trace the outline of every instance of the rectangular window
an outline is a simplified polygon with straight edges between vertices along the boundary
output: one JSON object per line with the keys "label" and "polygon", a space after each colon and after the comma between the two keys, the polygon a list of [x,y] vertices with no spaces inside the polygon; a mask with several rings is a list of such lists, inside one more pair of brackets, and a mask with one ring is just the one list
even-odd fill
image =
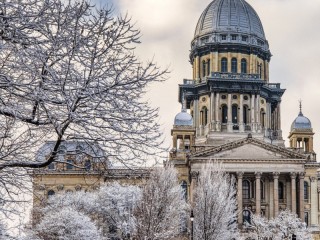
{"label": "rectangular window", "polygon": [[67,160],[67,170],[72,170],[73,169],[73,165],[71,164],[73,163],[72,160]]}
{"label": "rectangular window", "polygon": [[243,42],[247,42],[248,41],[248,37],[246,36],[242,36],[242,40]]}
{"label": "rectangular window", "polygon": [[232,40],[235,41],[237,40],[237,35],[232,35]]}
{"label": "rectangular window", "polygon": [[223,41],[227,40],[227,35],[221,35],[221,40],[223,40]]}

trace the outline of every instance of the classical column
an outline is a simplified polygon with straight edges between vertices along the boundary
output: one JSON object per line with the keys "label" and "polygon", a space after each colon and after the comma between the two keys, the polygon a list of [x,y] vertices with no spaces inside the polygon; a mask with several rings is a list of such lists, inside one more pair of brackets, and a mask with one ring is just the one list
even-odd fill
{"label": "classical column", "polygon": [[277,217],[279,212],[279,202],[278,185],[278,181],[280,173],[279,172],[275,172],[273,173],[274,189],[274,217]]}
{"label": "classical column", "polygon": [[219,72],[219,57],[218,52],[216,52],[214,53],[215,59],[215,64],[214,67],[215,65],[214,70],[215,72]]}
{"label": "classical column", "polygon": [[219,119],[219,115],[220,109],[219,110],[220,104],[220,95],[218,91],[216,94],[215,109],[215,113],[216,127],[216,131],[221,131],[221,124]]}
{"label": "classical column", "polygon": [[255,173],[256,179],[256,192],[255,190],[256,194],[256,215],[260,215],[261,211],[261,184],[260,180],[261,182],[261,177],[262,173],[261,172],[257,172]]}
{"label": "classical column", "polygon": [[173,136],[173,148],[177,149],[177,136],[175,133]]}
{"label": "classical column", "polygon": [[260,131],[261,122],[260,117],[260,96],[261,95],[257,94],[256,101],[256,120],[257,126],[256,124],[257,131]]}
{"label": "classical column", "polygon": [[278,130],[281,130],[281,105],[279,101],[278,106]]}
{"label": "classical column", "polygon": [[303,222],[304,220],[304,180],[305,174],[306,173],[303,172],[299,173],[299,217]]}
{"label": "classical column", "polygon": [[194,99],[194,126],[197,128],[199,125],[198,119],[199,115],[198,104],[199,106],[198,101],[198,99]]}
{"label": "classical column", "polygon": [[310,186],[311,204],[311,226],[319,226],[318,217],[318,210],[317,212],[318,206],[317,197],[318,193],[317,188],[317,177],[315,176],[311,177],[310,176],[311,188]]}
{"label": "classical column", "polygon": [[194,203],[194,191],[196,187],[198,175],[199,175],[199,172],[193,171],[191,173],[191,179],[190,194],[190,201],[192,206]]}
{"label": "classical column", "polygon": [[232,124],[232,96],[229,92],[228,97],[228,112],[227,127],[228,132],[232,132],[233,129]]}
{"label": "classical column", "polygon": [[251,129],[254,133],[255,129],[255,96],[253,93],[251,96],[251,108],[250,106],[251,112],[251,128],[253,129]]}
{"label": "classical column", "polygon": [[214,116],[214,92],[211,92],[210,101],[210,111],[209,109],[210,113],[210,129],[213,130],[215,129]]}
{"label": "classical column", "polygon": [[243,120],[244,122],[243,115],[243,94],[240,94],[240,104],[239,109],[240,107],[239,114],[239,130],[240,132],[244,132],[244,124]]}
{"label": "classical column", "polygon": [[291,204],[292,208],[291,206],[291,211],[294,213],[296,213],[296,205],[297,207],[296,198],[296,178],[297,174],[293,172],[291,174],[290,172],[291,180],[291,200],[292,200]]}
{"label": "classical column", "polygon": [[243,218],[242,214],[243,210],[243,201],[242,190],[243,174],[245,173],[241,172],[238,172],[237,175],[238,182],[237,185],[237,194],[238,210],[238,224],[241,225],[243,224]]}

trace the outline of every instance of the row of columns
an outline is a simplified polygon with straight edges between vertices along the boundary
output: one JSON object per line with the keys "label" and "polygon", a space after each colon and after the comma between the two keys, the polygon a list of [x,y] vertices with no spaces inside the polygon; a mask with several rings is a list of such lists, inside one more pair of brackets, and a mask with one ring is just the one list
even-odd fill
{"label": "row of columns", "polygon": [[[300,172],[298,176],[297,173],[290,173],[291,179],[291,212],[297,212],[296,205],[297,207],[296,184],[296,179],[299,175],[299,208],[298,216],[304,221],[304,181],[305,173],[301,173]],[[278,216],[279,212],[279,196],[278,192],[279,180],[280,173],[275,171],[272,175],[273,177],[273,202],[269,205],[273,206],[273,213],[274,217]],[[243,218],[242,214],[243,210],[243,203],[242,188],[243,178],[244,172],[238,172],[237,174],[238,184],[237,191],[238,211],[239,209],[238,216],[238,223],[241,224],[243,223]],[[256,172],[255,175],[256,184],[255,187],[256,196],[255,202],[256,210],[256,214],[261,214],[261,197],[260,193],[261,189],[261,182],[260,182],[262,174],[261,172]]]}
{"label": "row of columns", "polygon": [[[276,131],[281,130],[281,126],[280,103],[278,103],[276,108],[272,109],[271,103],[266,103],[265,115],[264,119],[261,119],[261,98],[259,94],[251,94],[249,102],[250,113],[251,114],[247,113],[247,124],[251,123],[250,124],[252,132],[260,132],[262,128],[262,121],[264,124],[265,129],[271,129]],[[221,104],[222,106],[221,95],[219,92],[211,92],[210,97],[209,110],[208,117],[208,121],[207,121],[210,126],[210,130],[217,131],[221,131],[222,119],[222,111]],[[239,108],[237,115],[238,119],[239,131],[244,132],[245,130],[244,115],[244,94],[240,94],[238,109]],[[227,96],[227,105],[228,109],[227,116],[227,132],[233,132],[232,113],[232,107],[233,103],[232,98],[233,94],[229,93]],[[195,98],[193,110],[194,114],[194,127],[206,127],[201,125],[200,117],[199,100]]]}

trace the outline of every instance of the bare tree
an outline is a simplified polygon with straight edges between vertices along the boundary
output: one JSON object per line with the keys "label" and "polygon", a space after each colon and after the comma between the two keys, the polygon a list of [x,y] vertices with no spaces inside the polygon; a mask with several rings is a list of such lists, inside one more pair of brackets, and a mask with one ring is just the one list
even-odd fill
{"label": "bare tree", "polygon": [[[15,186],[18,190],[26,180],[20,177],[26,173],[12,169],[31,168],[35,169],[47,166],[58,159],[59,148],[64,140],[81,141],[97,144],[106,152],[101,161],[107,159],[120,162],[127,165],[141,163],[150,155],[157,155],[161,150],[161,136],[157,121],[158,109],[151,107],[143,98],[147,88],[152,83],[165,80],[166,70],[161,70],[152,62],[143,65],[135,55],[134,50],[139,41],[140,33],[131,22],[128,16],[115,16],[110,8],[96,8],[87,0],[66,1],[62,0],[7,0],[0,2],[0,178],[0,188],[9,194]],[[44,160],[38,161],[35,157],[36,151],[48,140],[53,141],[53,148]],[[11,195],[2,199],[2,201],[9,202],[15,197]]]}
{"label": "bare tree", "polygon": [[265,240],[266,239],[273,239],[277,240],[286,239],[291,239],[294,234],[297,240],[308,240],[312,239],[310,232],[307,227],[305,223],[300,220],[295,213],[293,213],[289,210],[285,210],[280,212],[278,216],[272,219],[268,220],[261,216],[256,215],[252,216],[252,226],[249,226],[252,232],[250,237],[257,240],[261,239]]}
{"label": "bare tree", "polygon": [[201,169],[195,191],[194,208],[194,238],[198,240],[231,239],[237,239],[239,234],[237,228],[237,202],[235,196],[236,196],[235,181],[233,177],[232,177],[223,170],[220,164],[216,163],[214,164],[207,164]]}
{"label": "bare tree", "polygon": [[[131,23],[130,17],[113,16],[111,9],[105,8],[99,9],[91,5],[89,0],[75,1],[49,0],[9,0],[0,2],[0,118],[1,122],[8,123],[1,138],[6,144],[1,145],[0,170],[12,167],[40,168],[46,166],[55,160],[61,142],[68,139],[98,142],[104,149],[109,157],[126,163],[130,160],[143,160],[146,155],[153,154],[159,150],[159,131],[157,122],[158,110],[151,107],[143,99],[146,89],[151,83],[164,80],[165,71],[159,70],[151,61],[145,66],[138,61],[134,53],[135,46],[139,41],[140,33]],[[34,162],[34,151],[48,139],[55,140],[54,148],[45,162]]]}
{"label": "bare tree", "polygon": [[178,181],[176,170],[173,167],[157,168],[151,172],[150,178],[142,190],[142,198],[138,203],[134,215],[136,219],[136,224],[137,228],[135,236],[139,239],[159,240],[172,239],[181,233],[181,229],[183,228],[186,214],[189,208],[184,196],[184,192]]}

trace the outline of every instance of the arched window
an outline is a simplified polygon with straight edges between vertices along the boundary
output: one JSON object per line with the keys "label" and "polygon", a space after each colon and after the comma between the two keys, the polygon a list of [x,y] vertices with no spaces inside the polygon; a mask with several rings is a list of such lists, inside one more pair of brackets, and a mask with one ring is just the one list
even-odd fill
{"label": "arched window", "polygon": [[54,170],[55,168],[55,164],[53,162],[49,164],[48,167],[49,170]]}
{"label": "arched window", "polygon": [[232,122],[233,124],[237,124],[238,122],[238,106],[236,105],[232,105]]}
{"label": "arched window", "polygon": [[262,79],[262,64],[258,64],[258,70],[259,78]]}
{"label": "arched window", "polygon": [[73,161],[71,160],[67,160],[67,167],[66,165],[67,170],[72,170],[73,168]]}
{"label": "arched window", "polygon": [[247,71],[247,60],[246,59],[242,59],[241,62],[241,73],[245,73],[246,75]]}
{"label": "arched window", "polygon": [[227,58],[222,58],[221,61],[221,72],[227,72],[228,70],[228,65]]}
{"label": "arched window", "polygon": [[227,117],[228,113],[228,107],[225,105],[223,105],[222,108],[222,121],[220,122],[225,123],[229,122],[228,121]]}
{"label": "arched window", "polygon": [[207,62],[207,76],[210,76],[211,70],[211,63],[210,58]]}
{"label": "arched window", "polygon": [[237,59],[236,58],[232,58],[231,63],[231,72],[233,73],[237,73]]}
{"label": "arched window", "polygon": [[309,199],[309,186],[308,182],[304,181],[304,199],[307,200]]}
{"label": "arched window", "polygon": [[181,184],[181,188],[182,188],[185,200],[187,201],[187,185],[186,181],[182,181]]}
{"label": "arched window", "polygon": [[278,193],[279,199],[283,200],[284,198],[284,184],[281,182],[279,182],[278,187]]}
{"label": "arched window", "polygon": [[243,193],[243,198],[246,199],[250,199],[250,182],[248,180],[244,180],[243,183],[242,189]]}
{"label": "arched window", "polygon": [[202,77],[205,77],[206,75],[206,63],[204,60],[202,63]]}
{"label": "arched window", "polygon": [[91,168],[91,161],[90,160],[86,160],[85,163],[85,168],[88,172]]}
{"label": "arched window", "polygon": [[53,190],[49,190],[47,194],[48,198],[55,195],[55,192]]}

